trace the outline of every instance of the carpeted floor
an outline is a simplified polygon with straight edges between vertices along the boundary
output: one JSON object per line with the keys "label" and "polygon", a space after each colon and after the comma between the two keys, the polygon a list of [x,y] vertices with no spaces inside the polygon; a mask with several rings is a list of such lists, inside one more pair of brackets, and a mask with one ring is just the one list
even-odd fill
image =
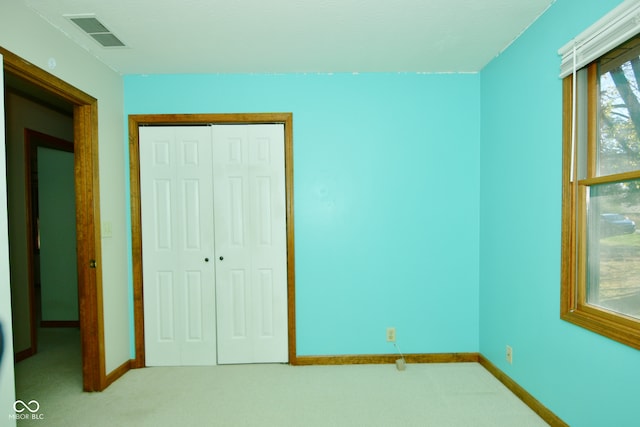
{"label": "carpeted floor", "polygon": [[99,426],[302,426],[423,426],[506,427],[547,426],[543,421],[481,366],[474,363],[452,364],[408,364],[406,371],[397,371],[394,365],[311,366],[297,367],[285,365],[232,365],[209,367],[149,368],[130,371],[101,393],[82,393],[79,331],[70,329],[48,329],[41,332],[40,353],[16,365],[17,398],[26,402],[36,400],[39,406],[35,419],[19,420],[17,426]]}

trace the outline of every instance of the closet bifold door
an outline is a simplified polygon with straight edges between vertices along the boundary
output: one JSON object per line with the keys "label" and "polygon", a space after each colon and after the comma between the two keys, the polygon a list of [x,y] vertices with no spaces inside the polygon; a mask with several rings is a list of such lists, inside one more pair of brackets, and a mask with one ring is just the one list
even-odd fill
{"label": "closet bifold door", "polygon": [[215,217],[216,281],[218,332],[218,363],[284,363],[288,360],[286,217],[285,200],[284,145],[284,124],[253,124],[249,125],[214,125],[213,130],[213,156]]}
{"label": "closet bifold door", "polygon": [[146,366],[258,363],[288,363],[287,244],[284,151],[284,124],[243,124],[238,125],[188,126],[152,126],[140,128],[140,166]]}
{"label": "closet bifold door", "polygon": [[215,277],[213,257],[213,198],[211,174],[211,128],[206,126],[152,126],[140,128],[140,172],[145,336],[146,366],[216,365],[215,304]]}

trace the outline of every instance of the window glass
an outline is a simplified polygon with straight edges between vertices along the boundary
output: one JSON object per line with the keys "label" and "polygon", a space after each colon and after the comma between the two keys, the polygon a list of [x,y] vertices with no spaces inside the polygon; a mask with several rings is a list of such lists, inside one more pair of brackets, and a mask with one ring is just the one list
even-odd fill
{"label": "window glass", "polygon": [[636,224],[640,225],[640,179],[624,182],[591,186],[588,199],[587,268],[587,288],[586,299],[588,303],[640,319],[640,233],[636,233]]}
{"label": "window glass", "polygon": [[599,112],[599,135],[597,139],[597,167],[596,176],[603,176],[631,171],[640,169],[640,95],[638,84],[640,77],[640,37],[635,37],[599,59],[598,66],[600,95]]}

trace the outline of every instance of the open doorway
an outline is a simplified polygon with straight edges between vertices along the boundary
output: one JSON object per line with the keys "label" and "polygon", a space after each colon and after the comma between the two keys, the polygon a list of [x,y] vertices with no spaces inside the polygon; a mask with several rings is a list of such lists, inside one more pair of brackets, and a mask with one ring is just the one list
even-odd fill
{"label": "open doorway", "polygon": [[[34,306],[31,311],[36,313],[33,323],[41,328],[79,328],[78,286],[77,276],[74,170],[74,151],[73,142],[31,129],[24,129],[25,176],[27,203],[27,264],[32,268],[30,284],[33,288]],[[70,117],[71,129],[74,120]]]}
{"label": "open doorway", "polygon": [[[103,322],[102,313],[101,255],[100,251],[98,163],[97,120],[97,100],[92,97],[8,51],[0,47],[0,53],[3,57],[3,68],[5,80],[15,78],[23,83],[38,96],[50,102],[65,104],[71,109],[73,119],[73,140],[75,144],[74,160],[75,208],[77,240],[77,250],[76,254],[78,291],[83,390],[88,391],[102,391],[107,385],[105,367]],[[32,311],[27,318],[33,318]],[[33,322],[29,321],[29,329]]]}
{"label": "open doorway", "polygon": [[[7,75],[5,79],[5,108],[7,175],[10,255],[11,263],[10,282],[13,312],[13,339],[16,363],[38,353],[38,331],[40,327],[62,326],[49,320],[74,320],[78,328],[76,249],[73,150],[73,110],[71,106],[49,104],[15,76]],[[44,190],[39,192],[39,182]]]}

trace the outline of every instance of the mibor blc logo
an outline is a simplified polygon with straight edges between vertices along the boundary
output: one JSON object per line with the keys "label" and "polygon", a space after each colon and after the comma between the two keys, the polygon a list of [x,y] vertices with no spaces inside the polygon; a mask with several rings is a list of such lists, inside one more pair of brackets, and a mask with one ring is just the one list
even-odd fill
{"label": "mibor blc logo", "polygon": [[31,419],[35,420],[44,419],[44,414],[38,413],[40,406],[39,402],[35,400],[30,400],[27,404],[22,400],[16,400],[13,405],[13,407],[15,414],[8,415],[10,419]]}

